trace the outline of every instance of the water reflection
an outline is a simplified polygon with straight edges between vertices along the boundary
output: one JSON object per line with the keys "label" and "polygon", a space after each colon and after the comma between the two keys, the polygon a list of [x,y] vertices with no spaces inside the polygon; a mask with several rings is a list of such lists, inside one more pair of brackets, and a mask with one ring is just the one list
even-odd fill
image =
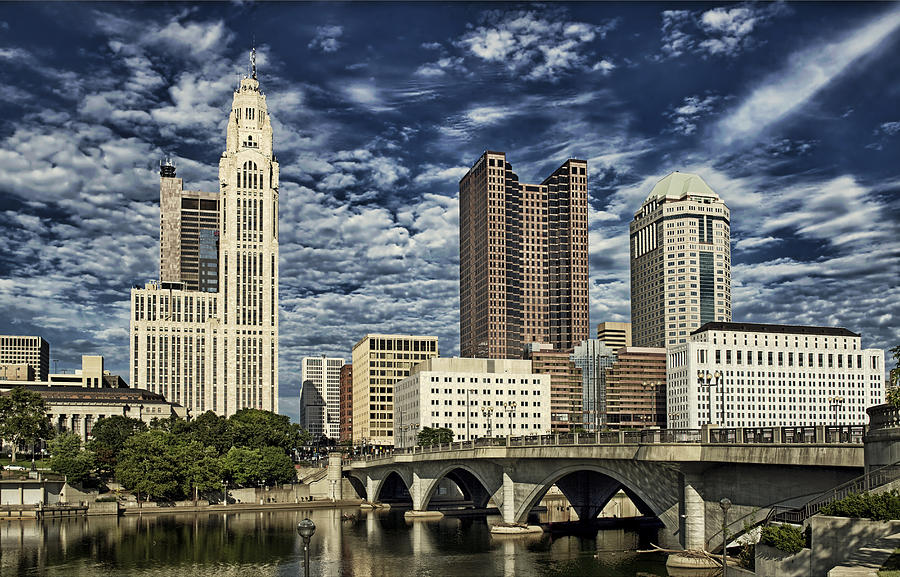
{"label": "water reflection", "polygon": [[[47,520],[44,524],[30,521],[0,523],[0,575],[29,575],[79,577],[106,577],[170,575],[208,577],[292,576],[302,575],[302,544],[296,532],[296,524],[308,515],[318,526],[311,543],[311,572],[317,577],[393,577],[399,575],[537,577],[577,575],[632,576],[638,573],[665,576],[664,558],[625,552],[639,545],[637,533],[611,529],[590,537],[538,535],[522,538],[498,538],[489,534],[489,525],[498,518],[472,517],[405,521],[401,511],[315,510],[196,514],[177,514]],[[342,512],[356,518],[342,520]]]}

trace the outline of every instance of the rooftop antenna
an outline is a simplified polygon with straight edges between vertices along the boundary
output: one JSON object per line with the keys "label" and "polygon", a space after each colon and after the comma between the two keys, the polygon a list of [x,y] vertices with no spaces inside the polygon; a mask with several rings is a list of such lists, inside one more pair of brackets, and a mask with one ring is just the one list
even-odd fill
{"label": "rooftop antenna", "polygon": [[255,35],[252,42],[251,54],[250,52],[251,75],[251,79],[257,80],[256,56],[255,41]]}

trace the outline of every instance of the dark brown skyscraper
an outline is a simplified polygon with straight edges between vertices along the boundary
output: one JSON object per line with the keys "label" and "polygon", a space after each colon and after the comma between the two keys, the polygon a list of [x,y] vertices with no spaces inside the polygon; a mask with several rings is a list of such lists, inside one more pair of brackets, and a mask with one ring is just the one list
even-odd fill
{"label": "dark brown skyscraper", "polygon": [[587,191],[587,165],[585,161],[570,159],[539,185],[521,183],[502,152],[486,151],[460,182],[460,323],[461,355],[465,357],[522,358],[525,345],[532,342],[551,343],[556,351],[569,350],[588,336]]}

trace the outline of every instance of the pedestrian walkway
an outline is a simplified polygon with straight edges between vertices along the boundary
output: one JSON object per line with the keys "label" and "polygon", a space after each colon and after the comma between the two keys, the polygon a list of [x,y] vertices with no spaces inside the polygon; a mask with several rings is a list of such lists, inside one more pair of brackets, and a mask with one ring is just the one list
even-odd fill
{"label": "pedestrian walkway", "polygon": [[871,544],[862,547],[848,557],[842,564],[835,567],[828,572],[827,577],[877,577],[880,568],[900,545],[900,532],[878,540]]}

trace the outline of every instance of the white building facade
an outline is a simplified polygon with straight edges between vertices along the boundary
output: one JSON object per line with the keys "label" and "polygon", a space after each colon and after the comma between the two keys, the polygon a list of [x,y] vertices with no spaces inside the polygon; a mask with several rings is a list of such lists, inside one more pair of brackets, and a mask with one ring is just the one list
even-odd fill
{"label": "white building facade", "polygon": [[337,441],[340,435],[340,380],[341,368],[346,360],[342,358],[331,358],[324,356],[317,357],[303,357],[301,364],[301,390],[299,424],[312,434],[314,440],[322,435]]}
{"label": "white building facade", "polygon": [[884,350],[861,348],[861,336],[843,328],[712,322],[704,325],[692,333],[688,341],[667,348],[667,404],[669,428],[697,428],[709,422],[729,427],[805,426],[810,425],[860,425],[868,422],[866,408],[885,402]]}
{"label": "white building facade", "polygon": [[[185,406],[194,415],[210,410],[225,417],[247,407],[278,412],[278,204],[279,166],[273,154],[273,132],[264,94],[260,90],[254,63],[252,75],[243,79],[234,94],[226,132],[226,143],[219,165],[218,283],[209,283],[204,290],[185,290],[188,278],[177,281],[161,267],[161,280],[131,291],[130,381],[134,387],[144,388]],[[166,165],[161,173],[161,192],[175,178],[173,165]],[[166,252],[179,243],[161,242],[161,265],[172,260]],[[161,240],[174,216],[164,209],[161,215]]]}
{"label": "white building facade", "polygon": [[531,361],[525,360],[459,358],[435,358],[424,361],[414,368],[412,374],[394,385],[394,437],[398,448],[415,446],[418,432],[427,427],[452,429],[455,441],[465,441],[483,437],[495,437],[549,434],[551,425],[550,374],[533,374]]}

